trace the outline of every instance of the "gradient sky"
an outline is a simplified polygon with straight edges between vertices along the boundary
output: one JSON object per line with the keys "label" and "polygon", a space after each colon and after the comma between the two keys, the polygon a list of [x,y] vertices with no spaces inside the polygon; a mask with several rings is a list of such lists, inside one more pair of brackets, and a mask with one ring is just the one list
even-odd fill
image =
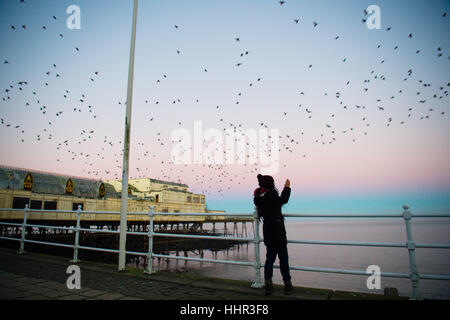
{"label": "gradient sky", "polygon": [[[210,208],[238,211],[253,210],[252,195],[260,165],[171,165],[171,133],[182,127],[193,133],[194,121],[201,121],[204,129],[278,129],[280,133],[280,169],[274,177],[279,190],[288,177],[294,193],[286,211],[355,210],[399,211],[403,202],[422,210],[450,211],[450,126],[448,93],[450,68],[449,17],[442,15],[450,9],[449,1],[286,1],[282,6],[275,0],[231,1],[141,1],[138,16],[131,141],[130,177],[149,177],[186,183],[192,191],[206,194],[206,202]],[[97,179],[121,179],[122,148],[133,1],[106,1],[9,0],[0,2],[0,104],[1,164]],[[381,30],[370,30],[362,22],[364,11],[372,3],[381,9]],[[81,30],[68,30],[66,8],[73,3],[81,8]]]}

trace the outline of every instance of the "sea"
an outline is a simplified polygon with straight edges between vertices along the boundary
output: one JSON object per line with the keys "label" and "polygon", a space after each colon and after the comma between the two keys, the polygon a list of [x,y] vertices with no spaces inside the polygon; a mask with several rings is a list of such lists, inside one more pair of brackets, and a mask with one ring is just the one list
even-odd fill
{"label": "sea", "polygon": [[[289,266],[346,269],[366,272],[369,266],[374,265],[378,266],[381,272],[410,273],[409,253],[407,248],[375,247],[345,246],[288,243]],[[305,240],[407,243],[405,221],[401,218],[347,218],[341,219],[299,218],[285,218],[288,240]],[[383,294],[385,287],[396,287],[400,296],[412,296],[412,284],[410,279],[385,277],[380,278],[380,288],[369,289],[367,283],[370,275],[353,275],[291,270],[292,282],[294,286]],[[255,269],[250,266],[245,266],[170,259],[155,259],[152,266],[156,271],[185,272],[207,277],[248,281],[253,282],[255,278]],[[413,218],[411,222],[413,239],[416,243],[439,244],[450,244],[450,217],[448,218]],[[450,249],[415,248],[417,269],[420,274],[450,275]],[[173,252],[169,254],[199,258],[240,261],[255,261],[255,248],[253,243],[244,243],[221,251],[192,251],[181,254]],[[419,279],[419,294],[423,299],[450,299],[450,280],[429,280]],[[253,237],[253,225],[247,222],[245,230],[239,222],[237,229],[240,235]],[[275,267],[273,282],[279,284],[283,283],[279,269]],[[261,264],[265,262],[265,246],[261,242],[260,247]],[[215,230],[220,232],[224,224],[215,224]],[[204,229],[212,229],[212,225],[205,224]],[[264,269],[261,267],[261,276],[263,281]],[[227,226],[230,233],[230,222]],[[262,236],[262,225],[259,232]],[[278,258],[275,264],[279,264]]]}

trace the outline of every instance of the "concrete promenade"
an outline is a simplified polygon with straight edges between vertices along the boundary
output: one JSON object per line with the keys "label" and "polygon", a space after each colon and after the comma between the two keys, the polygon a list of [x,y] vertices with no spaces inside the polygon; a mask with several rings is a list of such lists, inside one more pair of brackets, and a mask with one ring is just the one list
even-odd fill
{"label": "concrete promenade", "polygon": [[342,300],[355,299],[370,300],[387,298],[381,295],[343,292],[328,290],[295,287],[293,295],[285,296],[281,286],[276,286],[274,295],[266,296],[263,289],[252,289],[249,282],[197,277],[187,274],[181,274],[162,272],[150,275],[143,274],[142,270],[130,269],[126,272],[119,273],[116,266],[85,261],[78,263],[81,270],[81,289],[68,289],[66,282],[70,274],[66,273],[67,267],[71,264],[67,258],[31,253],[19,255],[12,249],[0,248],[0,300],[288,300]]}

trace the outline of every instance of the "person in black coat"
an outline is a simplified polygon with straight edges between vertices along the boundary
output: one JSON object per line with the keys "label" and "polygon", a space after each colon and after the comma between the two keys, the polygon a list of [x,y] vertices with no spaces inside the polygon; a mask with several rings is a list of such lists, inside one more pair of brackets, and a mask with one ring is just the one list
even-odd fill
{"label": "person in black coat", "polygon": [[263,233],[264,243],[267,249],[264,270],[265,284],[266,294],[271,294],[273,290],[272,275],[273,277],[273,265],[278,254],[280,262],[280,269],[283,279],[285,285],[284,290],[286,294],[290,294],[293,290],[292,286],[288,260],[287,241],[284,219],[282,215],[281,207],[288,202],[291,192],[289,179],[286,180],[284,188],[280,195],[275,187],[273,177],[265,175],[258,174],[257,178],[260,187],[254,191],[254,203],[258,213],[258,217],[263,219]]}

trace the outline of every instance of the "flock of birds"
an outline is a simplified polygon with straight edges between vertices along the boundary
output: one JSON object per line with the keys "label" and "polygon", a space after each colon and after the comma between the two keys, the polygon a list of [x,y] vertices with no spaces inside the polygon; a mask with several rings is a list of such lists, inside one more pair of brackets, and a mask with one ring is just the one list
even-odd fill
{"label": "flock of birds", "polygon": [[[14,112],[15,108],[38,108],[45,120],[45,126],[35,135],[33,143],[40,143],[44,140],[48,140],[55,147],[55,162],[72,161],[83,165],[83,175],[89,178],[106,180],[111,179],[121,179],[122,141],[97,132],[96,127],[80,129],[77,136],[65,139],[54,135],[51,129],[55,121],[70,121],[71,115],[66,113],[84,113],[96,121],[101,121],[101,110],[90,104],[86,94],[76,95],[68,87],[60,96],[63,103],[69,100],[74,106],[70,109],[57,109],[42,102],[37,89],[26,90],[30,85],[37,88],[38,84],[25,80],[13,83],[3,90],[1,98],[0,120],[1,130],[17,130],[18,143],[26,144],[24,124],[13,124],[8,121],[8,114]],[[248,179],[253,179],[260,170],[259,166],[248,163],[244,163],[241,173],[224,164],[181,165],[175,166],[170,158],[171,149],[178,141],[171,141],[170,135],[166,137],[160,129],[151,136],[145,137],[145,142],[139,141],[136,146],[132,144],[132,155],[136,158],[131,162],[143,164],[130,169],[138,173],[134,177],[149,177],[201,186],[197,193],[224,195],[234,186],[243,183]],[[416,117],[422,120],[429,119],[434,112],[444,117],[447,112],[430,107],[418,107],[434,101],[447,98],[449,83],[433,84],[413,77],[414,69],[410,68],[405,74],[403,81],[414,80],[424,91],[431,86],[435,90],[433,94],[425,96],[420,90],[416,92],[418,106],[407,106],[407,117]],[[362,137],[368,134],[370,123],[367,116],[362,116],[364,130],[358,130],[357,125],[347,128],[337,128],[332,124],[338,113],[334,111],[324,123],[318,123],[324,131],[312,139],[313,143],[324,145],[337,143],[339,136],[352,134],[351,141],[355,143],[358,137],[354,134],[358,131]],[[287,152],[289,157],[305,158],[309,153],[300,147],[304,141],[305,132],[301,129],[298,133],[280,133],[280,152]],[[222,130],[230,129],[242,135],[246,134],[244,124],[230,121],[221,112],[225,107],[221,103],[211,107],[214,111]],[[295,112],[274,110],[274,118],[279,111],[279,116],[287,119],[291,118],[313,119],[315,107],[299,102]],[[346,103],[343,97],[344,89],[334,92],[323,92],[324,96],[335,96],[339,109],[349,112],[353,109],[365,110],[367,105]],[[389,81],[387,76],[370,69],[368,78],[362,80],[362,93],[367,92],[374,81]],[[63,76],[57,64],[52,64],[45,73],[43,87],[51,87],[53,81]],[[184,99],[179,97],[169,101],[149,98],[137,103],[143,105],[154,104],[156,108],[184,103]],[[234,104],[239,109],[244,90],[263,85],[263,76],[256,76],[247,86],[238,91]],[[246,59],[250,56],[250,50],[240,49],[234,68],[244,68]],[[1,73],[8,74],[14,72],[14,64],[9,58],[4,58]],[[24,106],[17,105],[13,98],[26,91],[31,93]],[[93,69],[86,81],[91,84],[101,80],[102,72]],[[26,24],[10,25],[9,33],[29,30]],[[378,112],[388,112],[383,105],[385,100],[380,98],[373,102]],[[154,81],[157,86],[170,79],[166,73]],[[444,55],[443,45],[436,48],[436,58],[442,59]],[[99,143],[96,152],[88,152],[85,146]],[[270,120],[257,123],[262,128],[271,129]],[[49,23],[56,23],[61,20],[56,15],[49,15]],[[394,123],[393,117],[386,114],[386,124],[387,128]],[[154,115],[148,118],[149,126],[158,122],[158,117]],[[237,46],[243,42],[238,36],[231,37]],[[319,22],[313,20],[310,25],[315,29],[320,29]],[[41,32],[49,32],[49,24],[41,26]],[[114,161],[114,167],[105,167],[104,163],[110,163],[111,156]],[[291,22],[296,25],[303,22],[300,18],[296,18]],[[335,35],[330,39],[336,41],[341,40],[341,35]],[[175,126],[182,126],[182,121],[173,119]],[[75,54],[80,52],[80,48],[74,44],[73,49]],[[59,32],[54,36],[64,40],[64,34]],[[173,25],[177,33],[182,30],[182,26]],[[300,99],[309,93],[299,90]],[[187,103],[200,105],[198,98]],[[364,16],[361,21],[365,23],[368,12],[363,10]],[[350,80],[345,80],[345,88],[352,85]],[[182,49],[176,49],[177,56],[183,54]],[[126,106],[126,101],[119,101],[117,105]],[[409,40],[414,38],[414,33],[406,35]],[[415,54],[420,55],[423,49],[416,49]],[[307,64],[306,70],[314,68],[312,64]],[[282,8],[287,1],[278,1]],[[405,125],[405,118],[397,123]],[[390,32],[393,27],[387,27],[385,32]],[[159,149],[153,150],[151,146],[158,145]],[[340,62],[348,63],[346,56]],[[56,117],[50,122],[50,113]],[[205,74],[209,68],[201,67]],[[387,100],[393,100],[396,96],[389,96]],[[380,49],[383,44],[377,44],[376,49]],[[440,18],[446,19],[445,11]],[[218,153],[226,151],[217,148]],[[25,4],[25,0],[20,0],[20,4]],[[186,181],[188,175],[193,180]],[[400,88],[398,95],[404,93]],[[392,50],[398,50],[397,44]],[[378,62],[384,64],[384,59]]]}

